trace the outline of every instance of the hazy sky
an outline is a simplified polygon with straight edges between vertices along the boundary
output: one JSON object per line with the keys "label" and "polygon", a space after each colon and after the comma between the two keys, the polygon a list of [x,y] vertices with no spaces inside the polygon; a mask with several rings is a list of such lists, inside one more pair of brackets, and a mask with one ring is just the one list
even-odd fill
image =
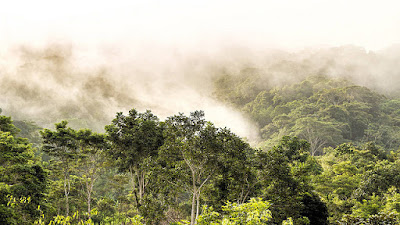
{"label": "hazy sky", "polygon": [[15,1],[0,1],[0,44],[7,46],[17,43],[42,44],[55,41],[70,41],[86,45],[111,44],[120,44],[132,47],[148,43],[164,46],[172,46],[186,49],[238,44],[250,47],[268,47],[294,49],[312,46],[334,46],[348,44],[355,44],[375,51],[400,42],[400,1],[378,0],[374,1],[362,0],[266,0],[262,1],[184,0],[100,1],[81,1],[71,0],[65,1],[49,0]]}

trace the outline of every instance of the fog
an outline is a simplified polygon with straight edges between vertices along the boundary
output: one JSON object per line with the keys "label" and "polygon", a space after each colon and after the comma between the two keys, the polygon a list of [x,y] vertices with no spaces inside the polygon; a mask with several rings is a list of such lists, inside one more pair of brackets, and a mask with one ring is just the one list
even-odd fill
{"label": "fog", "polygon": [[0,71],[2,75],[0,81],[1,106],[3,113],[11,115],[17,119],[33,119],[43,126],[49,126],[49,124],[62,119],[72,120],[73,125],[80,127],[88,127],[100,130],[105,124],[110,123],[115,113],[121,111],[126,112],[132,108],[142,111],[150,109],[162,119],[180,112],[188,113],[195,110],[205,110],[206,118],[219,126],[226,126],[231,128],[240,135],[253,139],[257,137],[257,130],[238,111],[215,100],[212,96],[213,89],[212,77],[216,75],[216,67],[225,63],[220,60],[214,61],[202,55],[191,56],[182,54],[178,52],[168,53],[147,49],[135,54],[127,54],[110,49],[103,49],[103,52],[93,55],[65,43],[46,46],[42,48],[18,47],[1,58]]}
{"label": "fog", "polygon": [[51,1],[15,1],[0,6],[0,107],[5,115],[11,115],[17,119],[33,119],[44,127],[62,119],[68,119],[75,127],[88,127],[101,131],[102,127],[111,121],[116,112],[135,108],[142,111],[148,108],[162,119],[180,112],[188,113],[200,109],[205,111],[207,119],[222,127],[227,126],[234,132],[254,142],[258,139],[257,129],[245,116],[228,104],[215,100],[213,80],[222,74],[239,75],[247,68],[255,68],[261,75],[260,85],[270,86],[287,84],[299,81],[308,75],[325,75],[333,77],[345,77],[360,85],[364,85],[386,94],[396,96],[400,82],[400,29],[400,16],[397,11],[399,4],[395,1],[278,1],[173,1],[116,1],[111,4],[100,1],[70,1],[63,3]]}

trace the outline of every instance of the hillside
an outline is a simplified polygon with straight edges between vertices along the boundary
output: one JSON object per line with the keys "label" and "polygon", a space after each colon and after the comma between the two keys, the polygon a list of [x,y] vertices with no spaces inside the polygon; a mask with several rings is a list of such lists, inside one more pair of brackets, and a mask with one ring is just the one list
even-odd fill
{"label": "hillside", "polygon": [[366,87],[356,85],[346,79],[334,79],[322,76],[310,76],[297,83],[269,88],[265,84],[264,88],[259,88],[263,78],[251,74],[243,77],[225,76],[215,80],[215,96],[219,99],[233,105],[247,115],[258,125],[263,141],[260,146],[267,149],[275,145],[282,136],[289,135],[306,139],[311,145],[311,155],[322,155],[324,147],[335,147],[345,142],[361,143],[371,141],[381,146],[387,150],[397,150],[399,146],[400,131],[399,127],[400,117],[400,99],[390,98]]}

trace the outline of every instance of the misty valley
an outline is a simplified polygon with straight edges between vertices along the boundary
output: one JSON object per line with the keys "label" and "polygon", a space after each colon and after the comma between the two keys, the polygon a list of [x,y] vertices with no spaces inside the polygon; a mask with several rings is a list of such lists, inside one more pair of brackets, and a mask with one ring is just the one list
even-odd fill
{"label": "misty valley", "polygon": [[0,65],[0,224],[95,224],[200,225],[269,224],[296,225],[399,224],[400,218],[400,70],[398,63],[400,52],[398,46],[385,51],[373,52],[354,46],[306,50],[295,53],[273,50],[261,56],[240,49],[235,55],[223,51],[215,60],[195,55],[167,55],[180,63],[160,62],[156,69],[137,59],[123,63],[106,61],[100,65],[82,64],[75,49],[69,46],[56,45],[43,48],[19,48],[9,62]]}

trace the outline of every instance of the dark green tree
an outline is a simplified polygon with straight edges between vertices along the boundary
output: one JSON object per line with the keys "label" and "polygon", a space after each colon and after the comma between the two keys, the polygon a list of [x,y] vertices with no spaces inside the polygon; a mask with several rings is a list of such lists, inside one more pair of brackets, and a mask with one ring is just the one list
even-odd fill
{"label": "dark green tree", "polygon": [[151,204],[147,204],[150,196],[148,195],[152,185],[156,185],[154,176],[155,164],[158,157],[159,148],[163,143],[163,123],[159,122],[159,119],[149,111],[143,113],[139,113],[133,108],[126,116],[121,113],[117,113],[116,117],[111,124],[105,127],[111,146],[108,152],[113,159],[120,172],[124,172],[129,174],[132,187],[132,192],[134,196],[137,208],[145,214],[150,210],[145,207]]}
{"label": "dark green tree", "polygon": [[275,223],[280,223],[287,218],[292,217],[299,224],[305,223],[303,217],[311,216],[308,219],[311,224],[327,224],[327,211],[326,207],[319,207],[324,205],[317,195],[309,194],[314,191],[310,184],[309,176],[316,174],[320,170],[317,163],[310,159],[309,150],[310,145],[307,141],[298,139],[297,137],[284,136],[278,145],[269,150],[258,153],[259,161],[259,178],[262,183],[262,195],[264,199],[268,199],[272,204],[271,210],[273,219]]}
{"label": "dark green tree", "polygon": [[243,204],[251,198],[249,197],[257,196],[260,186],[260,184],[257,179],[256,169],[254,166],[256,159],[255,151],[245,142],[239,137],[226,128],[220,130],[217,138],[221,141],[224,151],[221,155],[219,161],[218,159],[219,166],[217,175],[211,180],[211,185],[205,187],[204,194],[206,203],[216,208],[222,207],[227,201],[234,202],[238,204]]}

